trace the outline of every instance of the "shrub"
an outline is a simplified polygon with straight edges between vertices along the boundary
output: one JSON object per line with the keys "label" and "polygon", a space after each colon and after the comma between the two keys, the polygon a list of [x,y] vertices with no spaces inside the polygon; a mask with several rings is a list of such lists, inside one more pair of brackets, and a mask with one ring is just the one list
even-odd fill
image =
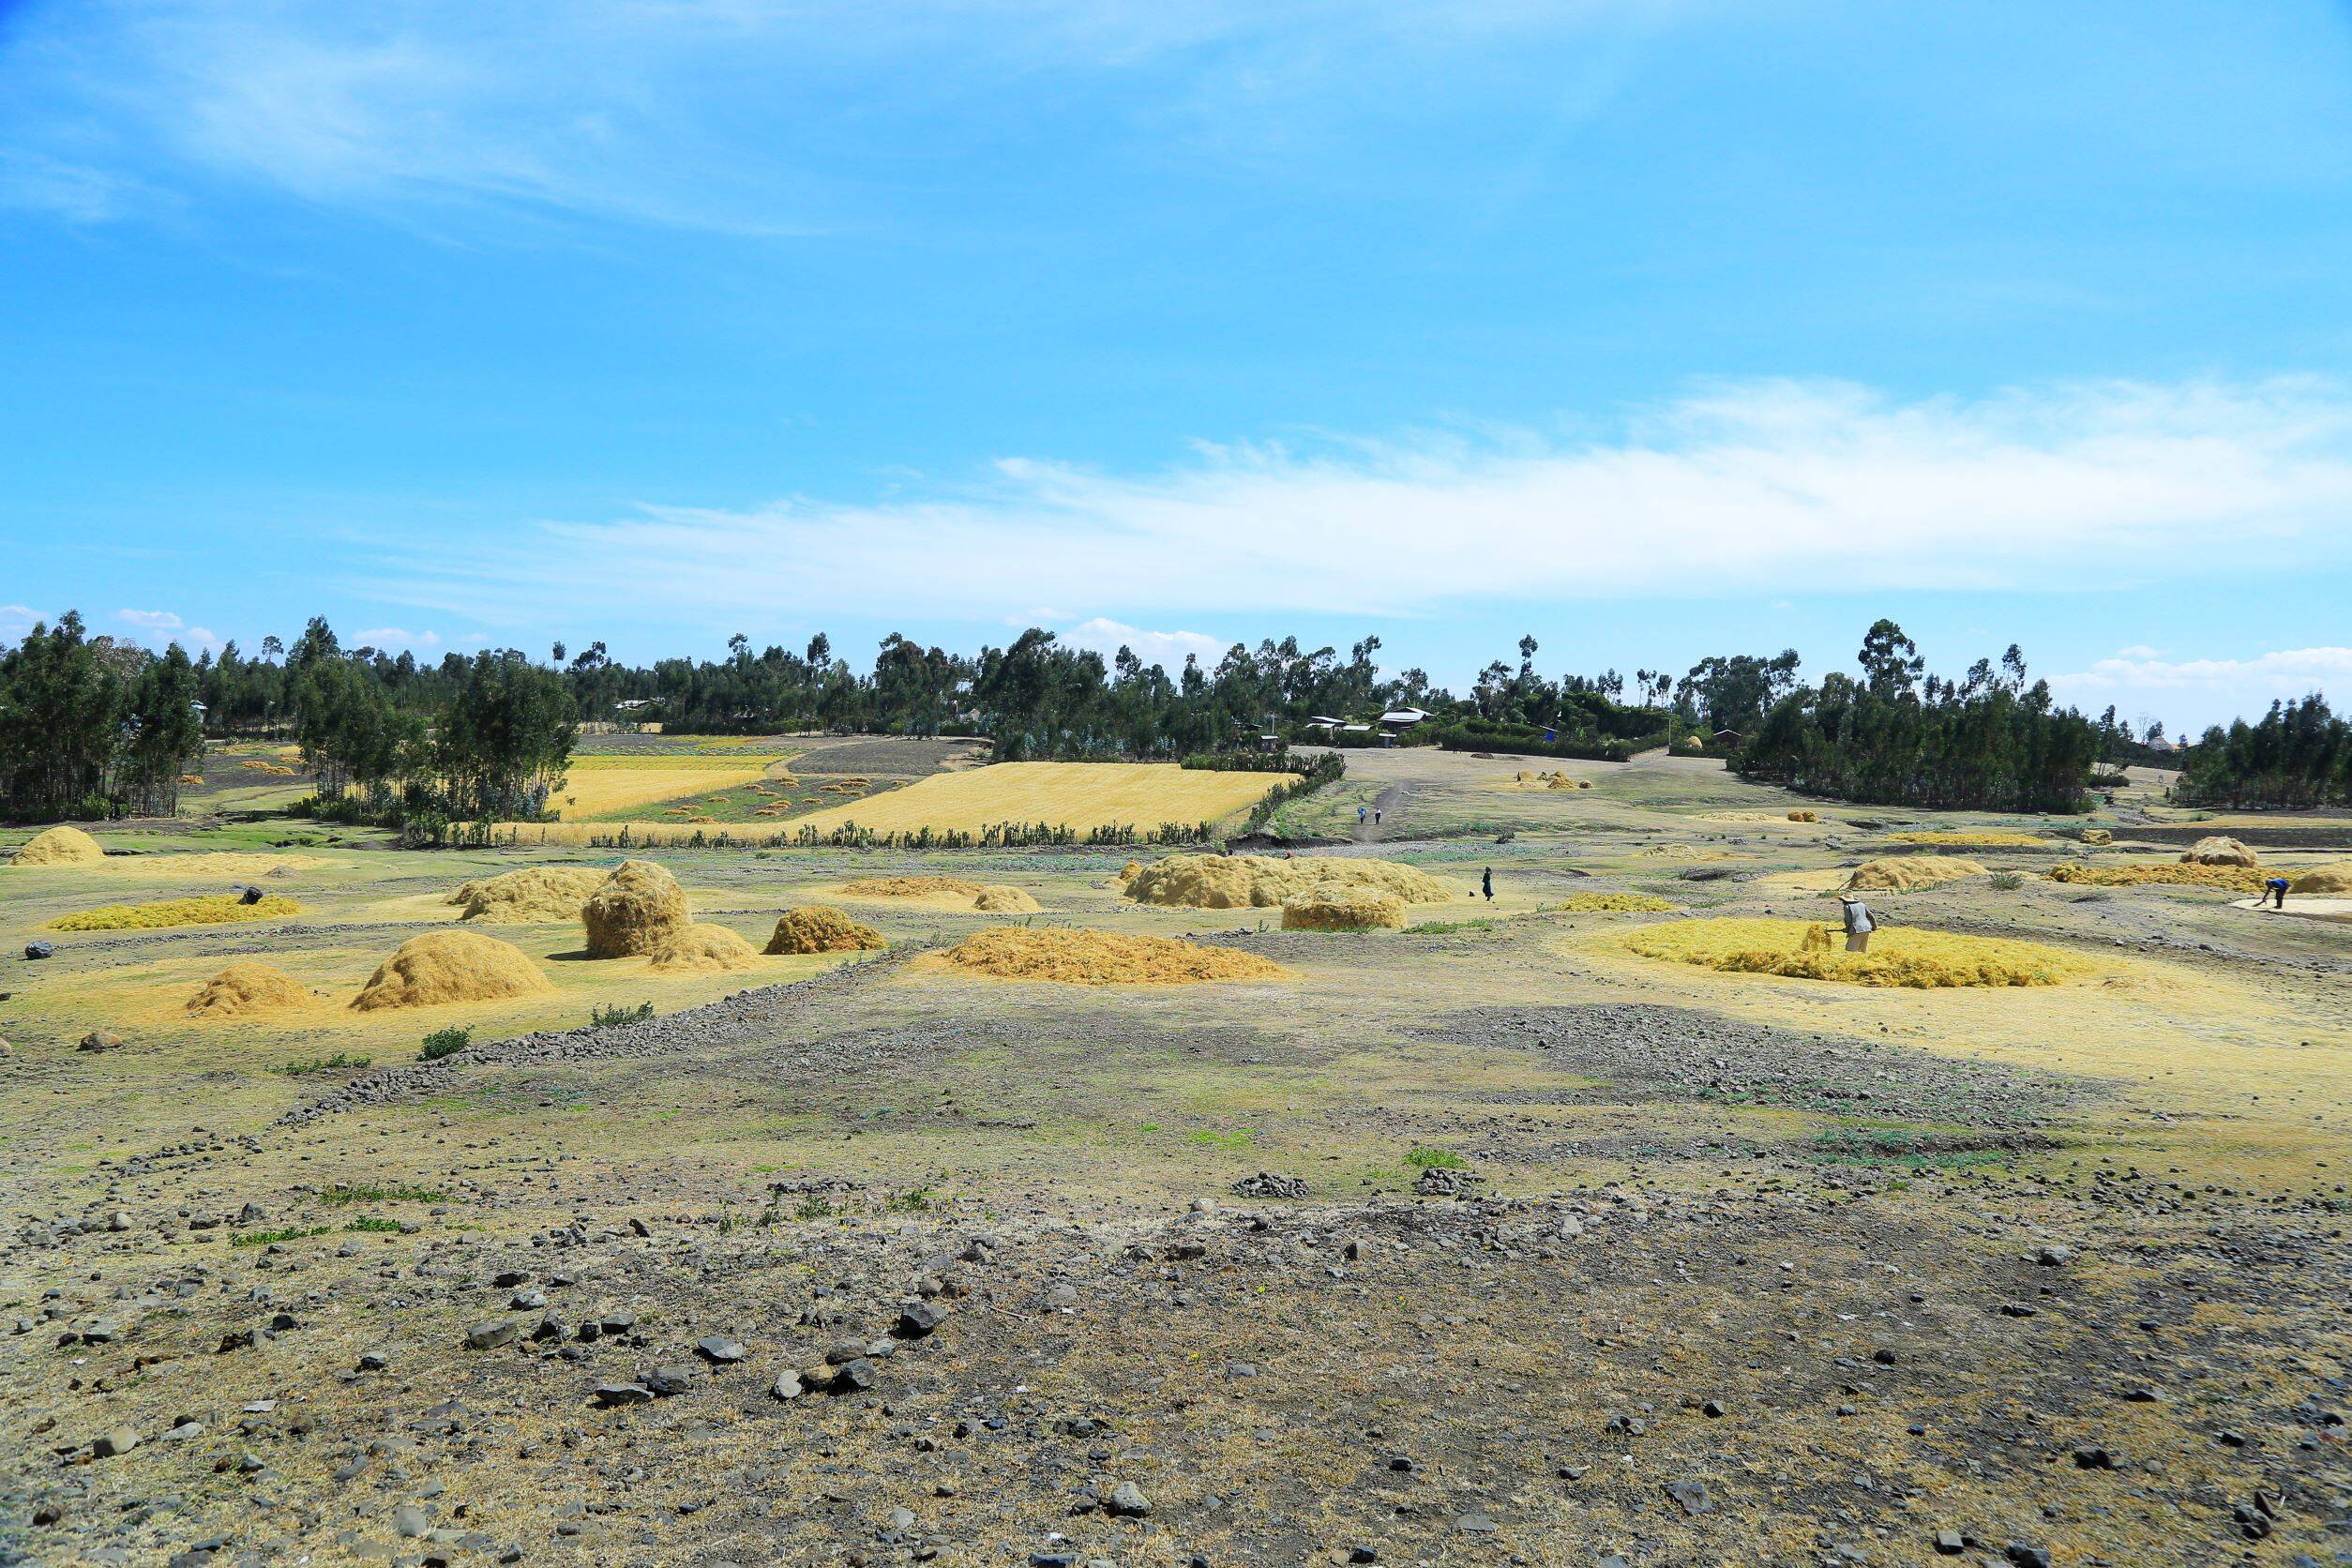
{"label": "shrub", "polygon": [[1989,879],[1989,886],[1995,890],[2006,892],[2017,891],[2023,884],[2023,877],[2016,872],[2003,871],[1995,873]]}
{"label": "shrub", "polygon": [[655,1014],[654,1004],[648,1000],[631,1007],[624,1004],[597,1005],[592,1008],[589,1028],[597,1029],[622,1026],[651,1019]]}
{"label": "shrub", "polygon": [[423,1038],[418,1058],[420,1062],[437,1061],[465,1049],[470,1046],[472,1030],[465,1026],[451,1026],[431,1033]]}

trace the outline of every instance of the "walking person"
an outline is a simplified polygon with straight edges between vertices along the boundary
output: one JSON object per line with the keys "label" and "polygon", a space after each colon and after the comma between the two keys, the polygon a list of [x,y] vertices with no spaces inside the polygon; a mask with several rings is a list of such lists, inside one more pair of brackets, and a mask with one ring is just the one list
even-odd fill
{"label": "walking person", "polygon": [[1482,889],[1485,899],[1490,903],[1494,900],[1493,878],[1491,867],[1485,867],[1482,876]]}
{"label": "walking person", "polygon": [[1381,822],[1381,810],[1376,807],[1373,811],[1373,822],[1377,827]]}
{"label": "walking person", "polygon": [[1842,912],[1846,937],[1846,952],[1856,954],[1866,954],[1871,932],[1875,929],[1875,922],[1862,899],[1849,895],[1841,897]]}
{"label": "walking person", "polygon": [[1359,826],[1364,825],[1368,817],[1368,807],[1363,805],[1359,805],[1358,813]]}

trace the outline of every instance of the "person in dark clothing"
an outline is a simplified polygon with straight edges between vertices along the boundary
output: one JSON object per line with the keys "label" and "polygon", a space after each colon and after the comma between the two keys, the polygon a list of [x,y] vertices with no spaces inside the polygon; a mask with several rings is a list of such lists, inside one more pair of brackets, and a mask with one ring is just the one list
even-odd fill
{"label": "person in dark clothing", "polygon": [[[2264,890],[2273,902],[2273,908],[2284,911],[2284,901],[2289,887],[2289,879],[2283,877],[2272,877],[2265,880]],[[2257,898],[2258,908],[2264,900]]]}
{"label": "person in dark clothing", "polygon": [[1487,867],[1483,870],[1482,879],[1482,889],[1485,898],[1490,902],[1494,899],[1493,879],[1491,867]]}

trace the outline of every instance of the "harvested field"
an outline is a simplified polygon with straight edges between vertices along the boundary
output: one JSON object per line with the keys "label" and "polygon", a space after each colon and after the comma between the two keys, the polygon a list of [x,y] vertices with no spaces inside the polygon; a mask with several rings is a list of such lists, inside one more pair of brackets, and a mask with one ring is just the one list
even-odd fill
{"label": "harvested field", "polygon": [[1000,824],[1044,824],[1080,833],[1123,825],[1143,832],[1157,831],[1163,823],[1195,824],[1217,822],[1249,808],[1292,776],[1272,773],[1187,770],[1174,764],[1022,762],[995,764],[964,772],[938,774],[897,791],[848,806],[817,811],[797,822],[821,833],[852,823],[880,833],[957,831],[975,835]]}
{"label": "harvested field", "polygon": [[2004,831],[1912,831],[1888,835],[1888,842],[1950,849],[2053,848],[2051,839],[2029,833]]}
{"label": "harvested field", "polygon": [[350,1005],[357,1011],[417,1008],[513,998],[550,988],[546,979],[524,953],[505,942],[468,930],[441,930],[410,939],[377,969]]}
{"label": "harvested field", "polygon": [[1988,874],[1986,866],[1962,857],[1930,854],[1877,859],[1863,863],[1848,877],[1844,886],[1854,891],[1908,892],[1939,886],[1952,882]]}
{"label": "harvested field", "polygon": [[723,755],[673,755],[656,757],[588,757],[574,759],[565,785],[550,803],[566,823],[626,820],[632,812],[756,783],[785,761],[782,756],[737,753]]}
{"label": "harvested field", "polygon": [[2054,985],[2086,972],[2083,964],[2058,950],[2039,944],[1912,928],[1878,929],[1864,955],[1842,951],[1843,938],[1812,922],[1734,917],[1693,920],[1641,927],[1619,939],[1626,948],[1646,957],[1693,964],[1727,972],[1781,976],[1867,986],[1925,988]]}
{"label": "harvested field", "polygon": [[1161,986],[1287,978],[1289,971],[1252,954],[1159,937],[1124,935],[1095,930],[1039,928],[988,931],[967,939],[942,954],[943,962],[962,971],[1001,979],[1080,986],[1130,985]]}
{"label": "harvested field", "polygon": [[49,923],[49,929],[64,932],[93,932],[230,924],[286,918],[299,912],[301,906],[294,899],[271,894],[249,903],[239,895],[219,895],[135,904],[113,904],[62,916]]}
{"label": "harvested field", "polygon": [[[1349,777],[1413,844],[1392,857],[1457,890],[1492,866],[1498,900],[1427,906],[1401,936],[1268,929],[1274,911],[1156,905],[1121,896],[1126,849],[662,853],[697,919],[747,934],[852,881],[893,875],[1018,887],[1102,936],[1170,938],[1257,977],[1203,984],[1014,983],[944,957],[973,933],[1034,936],[951,895],[863,903],[898,950],[766,956],[748,972],[581,961],[576,926],[457,924],[451,886],[580,856],[519,849],[389,853],[387,835],[285,822],[108,830],[105,871],[22,873],[0,899],[9,946],[89,904],[217,892],[184,876],[204,852],[314,854],[295,920],[59,938],[50,959],[6,964],[0,1294],[30,1326],[0,1358],[0,1520],[27,1562],[256,1559],[839,1563],[849,1561],[1333,1562],[1364,1544],[1385,1563],[1932,1563],[1939,1531],[2049,1554],[2059,1564],[2331,1560],[2344,1359],[2343,1148],[2352,1123],[2352,926],[2251,913],[2203,886],[2167,896],[1968,878],[1917,897],[1938,932],[2051,948],[2084,967],[2065,984],[1930,988],[1780,977],[1645,957],[1626,938],[1737,918],[1808,932],[1867,837],[1891,830],[2001,831],[2002,817],[1856,810],[1832,829],[1787,823],[1808,802],[1683,760],[1591,765],[1591,792],[1497,791],[1514,763],[1397,751]],[[407,937],[505,938],[528,991],[411,1009],[337,1006]],[[187,1004],[227,967],[263,963],[334,1003],[200,1018]],[[1737,876],[1636,852],[1663,839],[1740,854]],[[1100,1505],[1123,1483],[1149,1500],[1142,1523]],[[1348,797],[1317,828],[1357,832]]]}
{"label": "harvested field", "polygon": [[1125,882],[1125,896],[1140,903],[1217,909],[1274,907],[1324,886],[1368,888],[1389,894],[1404,903],[1437,903],[1455,897],[1443,882],[1414,867],[1388,861],[1331,856],[1279,858],[1247,855],[1178,854],[1154,862]]}
{"label": "harvested field", "polygon": [[857,921],[839,910],[822,905],[787,910],[778,919],[765,952],[770,955],[793,955],[881,950],[888,944],[877,928]]}

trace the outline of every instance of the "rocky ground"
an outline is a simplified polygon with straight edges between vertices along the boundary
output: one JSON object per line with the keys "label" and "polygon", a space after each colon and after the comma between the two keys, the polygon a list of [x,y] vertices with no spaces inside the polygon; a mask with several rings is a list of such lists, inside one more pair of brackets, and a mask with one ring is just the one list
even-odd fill
{"label": "rocky ground", "polygon": [[[1451,877],[1494,860],[1509,897],[1412,932],[1361,938],[1262,930],[1263,913],[1121,910],[1099,855],[1028,856],[1003,868],[1062,917],[1236,942],[1289,967],[1288,982],[1134,991],[961,981],[922,956],[977,919],[883,915],[901,950],[790,984],[736,986],[612,1028],[491,1030],[442,1062],[273,1074],[340,1037],[197,1035],[123,1018],[120,1049],[75,1050],[76,1008],[162,949],[263,951],[296,933],[131,934],[18,971],[18,1054],[0,1065],[9,1242],[0,1271],[0,1560],[49,1563],[1900,1564],[2321,1564],[2352,1561],[2344,957],[2302,931],[2149,889],[2083,903],[2052,887],[1949,889],[1899,905],[1897,919],[2058,941],[2103,968],[2054,992],[1885,994],[1651,965],[1610,945],[1625,918],[1543,912],[1559,889],[1622,886],[1738,912],[1793,911],[1810,892],[1772,877],[1828,856],[1756,841],[1738,879],[1694,882],[1602,839],[1431,848],[1423,863]],[[842,867],[714,855],[680,867],[713,905],[755,909],[782,866],[815,882]],[[382,924],[374,882],[304,921],[341,941]]]}

